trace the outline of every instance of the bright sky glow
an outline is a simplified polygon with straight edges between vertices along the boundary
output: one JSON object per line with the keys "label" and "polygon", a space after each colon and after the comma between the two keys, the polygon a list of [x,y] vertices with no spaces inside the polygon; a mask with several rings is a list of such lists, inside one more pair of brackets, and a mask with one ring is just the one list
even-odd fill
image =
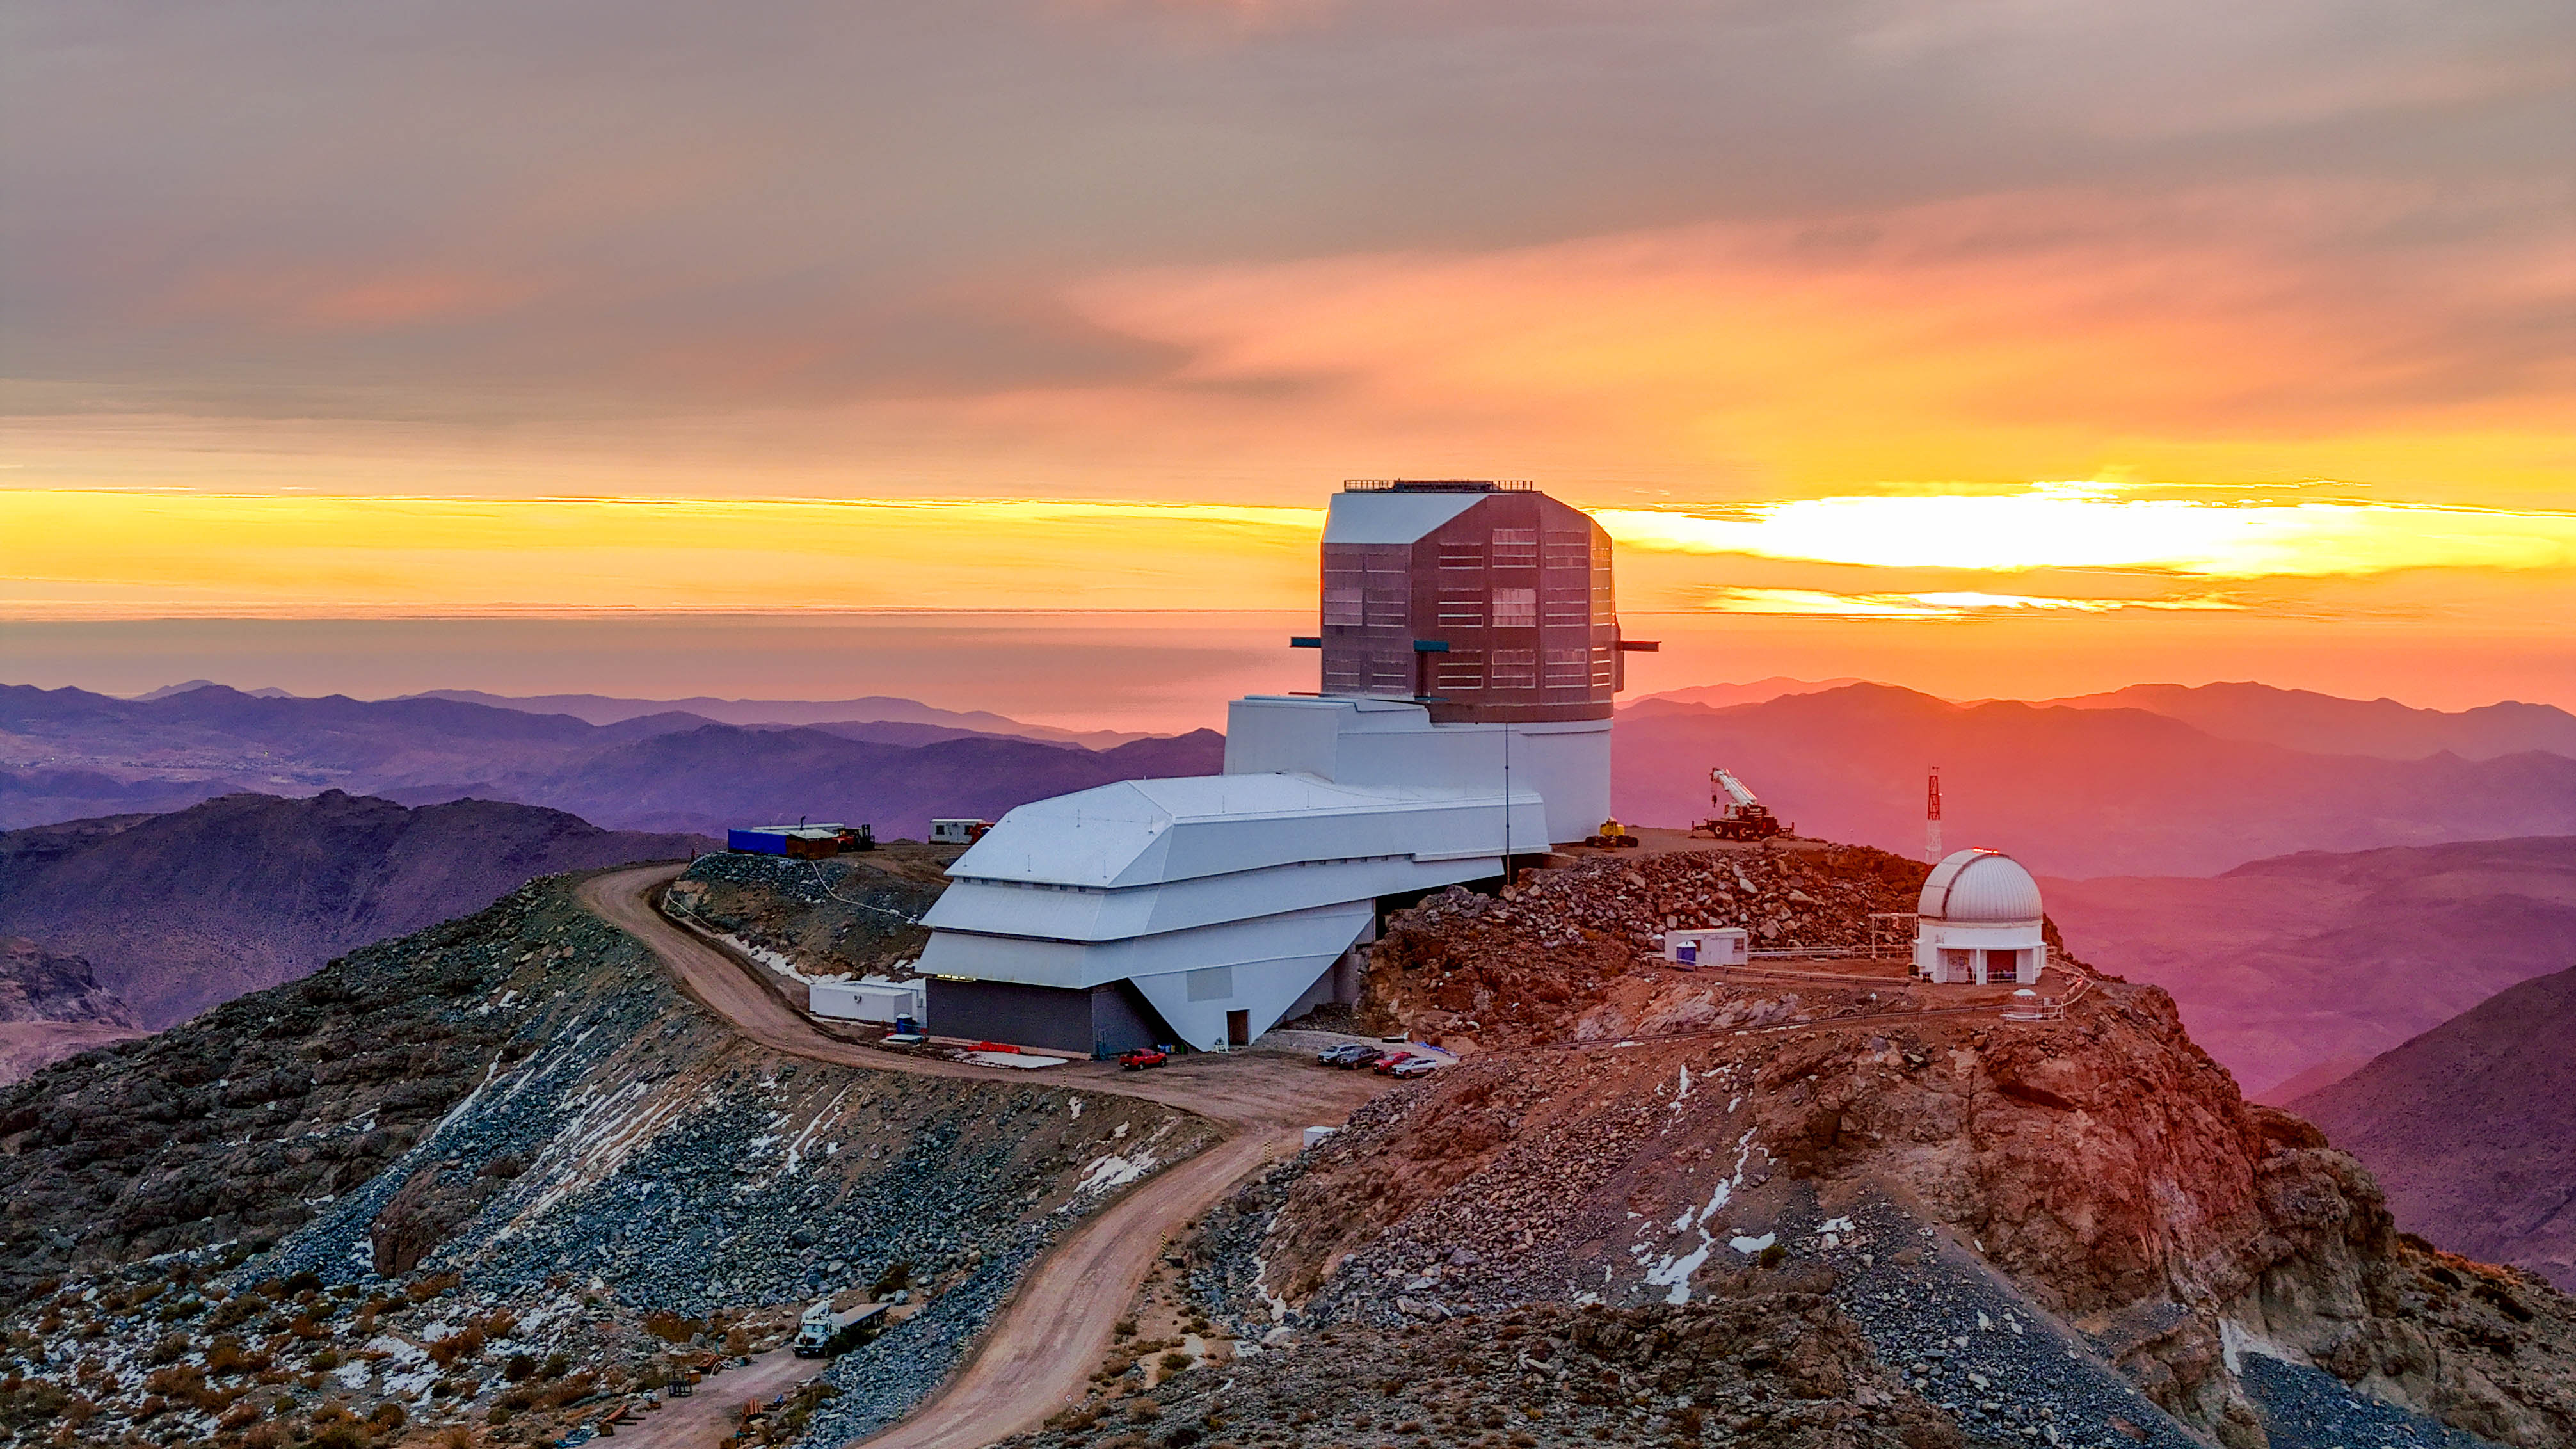
{"label": "bright sky glow", "polygon": [[1705,607],[1723,613],[1871,619],[1947,619],[2019,612],[2108,613],[2126,609],[2225,611],[2242,609],[2246,606],[2210,597],[2146,600],[2009,595],[1970,591],[1843,594],[1817,590],[1740,587],[1726,587],[1713,592]]}
{"label": "bright sky glow", "polygon": [[2235,503],[2166,498],[2125,498],[2114,484],[2041,483],[2019,493],[1998,495],[1841,496],[1753,505],[1728,518],[1651,510],[1601,510],[1597,515],[1618,542],[1631,548],[1688,553],[1731,554],[1879,567],[1936,567],[2010,572],[2046,568],[2126,568],[2235,579],[2373,574],[2415,568],[2546,569],[2576,566],[2576,514],[2347,502]]}
{"label": "bright sky glow", "polygon": [[[1312,609],[1321,509],[1230,504],[1028,499],[483,499],[0,489],[0,618],[353,613],[370,615],[668,610],[729,612],[951,609]],[[2006,612],[2086,614],[2135,609],[2238,611],[2258,608],[2206,581],[2319,580],[2425,569],[2487,573],[2576,568],[2576,514],[2362,503],[2137,498],[2112,485],[2043,484],[2013,495],[1843,496],[1751,506],[1731,514],[1605,508],[1598,515],[1630,556],[1623,607],[1906,619]],[[1831,585],[1746,575],[1760,560],[1842,571]],[[2040,570],[2119,572],[2128,587],[2053,580],[2039,588],[2007,582]],[[1850,567],[1919,572],[1854,588]]]}

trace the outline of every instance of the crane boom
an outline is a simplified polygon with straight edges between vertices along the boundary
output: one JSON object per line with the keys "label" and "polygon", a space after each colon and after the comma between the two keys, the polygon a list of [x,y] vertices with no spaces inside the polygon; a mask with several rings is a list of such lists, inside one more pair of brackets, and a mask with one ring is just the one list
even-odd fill
{"label": "crane boom", "polygon": [[1712,771],[1711,777],[1739,807],[1752,807],[1760,805],[1758,797],[1736,777],[1722,766]]}

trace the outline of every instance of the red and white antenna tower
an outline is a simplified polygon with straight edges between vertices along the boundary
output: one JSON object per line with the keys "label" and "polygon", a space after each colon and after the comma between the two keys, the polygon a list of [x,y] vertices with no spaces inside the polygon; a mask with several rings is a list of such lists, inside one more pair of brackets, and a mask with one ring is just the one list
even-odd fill
{"label": "red and white antenna tower", "polygon": [[1935,765],[1930,768],[1927,798],[1926,831],[1927,860],[1937,864],[1943,857],[1939,766]]}

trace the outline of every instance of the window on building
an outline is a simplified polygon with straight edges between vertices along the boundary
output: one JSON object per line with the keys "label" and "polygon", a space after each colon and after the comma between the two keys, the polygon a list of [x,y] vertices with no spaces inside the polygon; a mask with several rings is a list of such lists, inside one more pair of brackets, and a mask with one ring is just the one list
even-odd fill
{"label": "window on building", "polygon": [[1454,651],[1448,654],[1433,656],[1434,693],[1468,692],[1481,690],[1484,685],[1484,663],[1479,653]]}
{"label": "window on building", "polygon": [[1481,570],[1485,565],[1485,544],[1481,541],[1460,541],[1444,540],[1439,544],[1438,565],[1441,569]]}
{"label": "window on building", "polygon": [[1591,622],[1588,596],[1584,589],[1550,587],[1545,592],[1544,623],[1549,626],[1586,627]]}
{"label": "window on building", "polygon": [[1529,588],[1497,588],[1492,591],[1492,623],[1495,628],[1535,627],[1539,624],[1537,590]]}
{"label": "window on building", "polygon": [[1605,689],[1612,686],[1615,676],[1614,648],[1607,645],[1595,645],[1590,650],[1590,660],[1591,686],[1597,689]]}
{"label": "window on building", "polygon": [[1329,656],[1323,674],[1324,692],[1338,694],[1351,694],[1365,692],[1368,681],[1368,673],[1366,655],[1347,655]]}
{"label": "window on building", "polygon": [[1414,691],[1413,677],[1414,657],[1408,646],[1398,650],[1373,650],[1369,656],[1370,680],[1367,692],[1382,695],[1410,696]]}
{"label": "window on building", "polygon": [[1549,569],[1587,569],[1592,563],[1591,541],[1587,532],[1571,530],[1547,530],[1544,541],[1544,565]]}
{"label": "window on building", "polygon": [[1470,590],[1442,590],[1437,603],[1437,622],[1445,628],[1481,628],[1484,624],[1484,598],[1481,592]]}
{"label": "window on building", "polygon": [[1409,602],[1406,594],[1400,591],[1372,588],[1365,591],[1364,606],[1365,623],[1369,626],[1401,629],[1406,626]]}
{"label": "window on building", "polygon": [[1492,664],[1489,673],[1491,686],[1496,689],[1535,688],[1537,684],[1537,663],[1535,650],[1495,650],[1491,656]]}
{"label": "window on building", "polygon": [[1551,648],[1544,651],[1544,683],[1547,688],[1583,688],[1588,686],[1590,671],[1588,651],[1582,648]]}
{"label": "window on building", "polygon": [[1326,627],[1361,627],[1364,621],[1363,590],[1355,586],[1337,586],[1328,584],[1323,591],[1322,624]]}
{"label": "window on building", "polygon": [[1528,568],[1537,566],[1539,550],[1538,529],[1497,529],[1492,531],[1492,565],[1497,568]]}

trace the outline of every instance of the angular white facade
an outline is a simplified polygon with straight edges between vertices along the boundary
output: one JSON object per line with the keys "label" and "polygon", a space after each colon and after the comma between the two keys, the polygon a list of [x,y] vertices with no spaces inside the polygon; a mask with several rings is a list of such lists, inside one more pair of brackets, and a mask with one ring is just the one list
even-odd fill
{"label": "angular white facade", "polygon": [[[1073,990],[1128,980],[1186,1043],[1206,1049],[1264,1032],[1304,998],[1341,956],[1375,929],[1378,901],[1502,874],[1507,819],[1514,850],[1543,850],[1548,831],[1545,797],[1516,778],[1507,812],[1499,774],[1481,790],[1464,767],[1432,770],[1458,785],[1349,784],[1300,770],[1122,782],[1017,807],[949,868],[952,884],[924,920],[934,932],[917,969],[931,975]],[[1356,725],[1357,740],[1318,746],[1368,776],[1376,745],[1405,732],[1373,728],[1377,714],[1409,710],[1423,732],[1431,729],[1419,707],[1380,701],[1278,701],[1288,713]],[[1463,732],[1451,747],[1471,754],[1487,741]],[[1430,760],[1419,738],[1403,744],[1417,759]]]}
{"label": "angular white facade", "polygon": [[1930,873],[1920,895],[1914,958],[1915,972],[1939,984],[2036,984],[2046,961],[2042,900],[2034,877],[2013,858],[1993,850],[1973,849],[1952,853]]}

